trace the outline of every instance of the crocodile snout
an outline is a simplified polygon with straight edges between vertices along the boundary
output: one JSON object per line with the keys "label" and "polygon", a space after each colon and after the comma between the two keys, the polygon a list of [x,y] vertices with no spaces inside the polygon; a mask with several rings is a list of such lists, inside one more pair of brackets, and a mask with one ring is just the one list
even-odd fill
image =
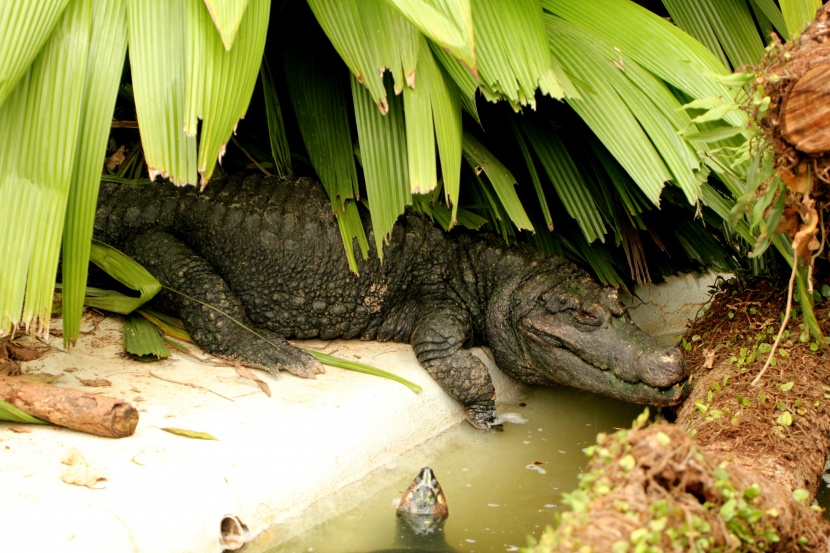
{"label": "crocodile snout", "polygon": [[659,388],[667,388],[684,380],[690,375],[684,354],[678,349],[673,347],[661,350],[652,350],[644,353],[638,361],[641,382]]}

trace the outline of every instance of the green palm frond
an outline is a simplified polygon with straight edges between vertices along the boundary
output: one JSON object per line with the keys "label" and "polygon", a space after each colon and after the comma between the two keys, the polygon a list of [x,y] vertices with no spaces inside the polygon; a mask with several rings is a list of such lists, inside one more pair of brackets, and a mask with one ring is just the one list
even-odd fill
{"label": "green palm frond", "polygon": [[537,88],[544,94],[560,99],[566,96],[573,97],[578,95],[566,73],[553,62],[547,43],[541,7],[539,0],[522,0],[507,2],[496,0],[473,0],[473,18],[477,39],[477,56],[479,64],[480,90],[489,101],[506,100],[517,110],[524,105],[535,106],[535,95]]}
{"label": "green palm frond", "polygon": [[382,246],[399,215],[403,213],[406,206],[411,204],[411,192],[408,172],[406,135],[404,123],[402,98],[391,94],[388,99],[388,112],[384,115],[376,107],[370,92],[352,75],[351,82],[358,137],[361,147],[361,156],[377,252],[382,258]]}
{"label": "green palm frond", "polygon": [[64,320],[63,324],[64,342],[71,343],[78,337],[80,330],[80,319],[86,284],[93,222],[97,201],[101,169],[101,160],[104,154],[121,71],[123,66],[126,49],[126,8],[123,0],[93,3],[92,30],[80,118],[81,124],[72,182],[67,200],[66,219],[63,235],[63,248],[62,271]]}
{"label": "green palm frond", "polygon": [[395,6],[418,30],[441,48],[449,52],[457,59],[464,63],[473,73],[477,73],[477,67],[475,54],[473,25],[470,0],[386,0],[391,4]]}
{"label": "green palm frond", "polygon": [[791,36],[799,31],[816,16],[816,12],[823,4],[823,0],[780,0],[780,6],[786,26],[788,32]]}
{"label": "green palm frond", "polygon": [[[7,332],[20,320],[29,325],[36,322],[38,332],[44,333],[48,327],[65,211],[79,139],[85,73],[92,29],[92,8],[89,0],[73,0],[69,4],[31,66],[0,108],[0,205],[0,260],[0,334]],[[49,154],[48,164],[42,157]]]}
{"label": "green palm frond", "polygon": [[53,30],[59,18],[68,4],[68,0],[33,0],[25,2],[3,2],[0,6],[0,35],[3,39],[0,43],[0,105],[2,105],[27,70]]}
{"label": "green palm frond", "polygon": [[763,54],[764,48],[762,37],[758,34],[752,12],[748,3],[719,0],[702,0],[693,4],[679,0],[663,0],[664,4],[679,27],[690,33],[720,58],[724,65],[736,67],[756,64]]}

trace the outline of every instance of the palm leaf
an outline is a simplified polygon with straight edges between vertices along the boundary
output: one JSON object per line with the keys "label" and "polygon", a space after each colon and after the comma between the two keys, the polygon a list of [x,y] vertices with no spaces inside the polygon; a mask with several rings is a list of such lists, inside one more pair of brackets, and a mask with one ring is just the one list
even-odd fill
{"label": "palm leaf", "polygon": [[368,242],[354,202],[347,201],[356,197],[358,193],[358,179],[355,165],[345,86],[336,77],[347,77],[347,72],[330,71],[319,55],[314,58],[314,64],[308,55],[308,48],[299,47],[286,50],[284,60],[285,72],[290,98],[303,140],[314,167],[332,203],[332,210],[336,213],[350,268],[357,273],[357,263],[354,251],[354,241],[356,238],[364,260],[368,255]]}
{"label": "palm leaf", "polygon": [[416,28],[396,9],[381,0],[308,0],[315,16],[331,42],[356,79],[367,87],[374,102],[384,114],[388,108],[387,93],[383,79],[383,69],[389,69],[393,75],[395,92],[400,92],[406,84],[412,87],[417,60],[419,34]]}
{"label": "palm leaf", "polygon": [[[193,36],[188,34],[186,22],[188,13],[193,17],[203,14],[204,8],[198,9],[193,0],[186,2],[169,2],[165,0],[128,0],[129,54],[137,118],[140,126],[144,154],[151,180],[158,175],[167,176],[176,184],[197,183],[197,143],[195,133],[195,119],[185,111],[186,58],[183,53],[200,48],[197,44],[188,45],[187,40]],[[194,67],[193,72],[198,74],[199,67]],[[199,104],[190,98],[191,105]],[[190,87],[200,91],[200,87]],[[185,125],[190,132],[186,134]]]}
{"label": "palm leaf", "polygon": [[[73,0],[58,21],[52,34],[36,58],[30,70],[0,108],[0,135],[7,138],[0,143],[0,234],[3,238],[0,247],[0,335],[20,320],[29,325],[38,320],[38,332],[45,333],[48,329],[58,256],[63,228],[65,207],[69,191],[78,139],[85,70],[91,31],[91,6],[89,0]],[[52,157],[49,163],[43,163],[44,151]]]}
{"label": "palm leaf", "polygon": [[65,344],[72,344],[78,337],[87,276],[92,230],[100,181],[101,161],[104,155],[126,49],[126,8],[123,0],[96,0],[93,4],[93,28],[85,76],[84,93],[81,115],[81,129],[68,199],[63,244],[62,274],[63,282],[63,335]]}
{"label": "palm leaf", "polygon": [[139,314],[131,314],[124,319],[123,337],[124,351],[141,360],[153,360],[166,358],[170,356],[170,352],[165,343],[158,327],[151,321]]}
{"label": "palm leaf", "polygon": [[823,4],[822,0],[780,0],[780,4],[787,30],[791,36],[795,33],[800,31],[806,24],[814,19],[817,11]]}
{"label": "palm leaf", "polygon": [[554,224],[547,198],[533,158],[524,136],[514,121],[511,119],[510,124],[513,135],[519,147],[535,189],[539,206],[540,206],[545,224],[550,231],[554,231]]}
{"label": "palm leaf", "polygon": [[[684,92],[692,98],[730,97],[729,90],[708,75],[726,75],[730,72],[706,47],[684,32],[657,15],[628,0],[595,0],[591,2],[576,0],[541,0],[544,9],[574,24],[618,48],[627,59],[631,59],[674,87]],[[727,120],[734,125],[741,125],[747,117],[735,111],[727,116]]]}
{"label": "palm leaf", "polygon": [[457,59],[440,47],[431,41],[428,41],[433,54],[445,71],[455,83],[461,102],[462,108],[478,122],[479,118],[476,102],[476,93],[478,90],[478,81]]}
{"label": "palm leaf", "polygon": [[785,40],[789,40],[789,36],[782,12],[774,0],[750,0],[752,7],[757,10],[756,17],[758,17],[757,11],[763,14],[781,37]]}
{"label": "palm leaf", "polygon": [[438,186],[435,149],[436,140],[439,150],[447,203],[456,211],[460,185],[461,151],[462,133],[460,100],[455,85],[437,64],[425,40],[422,37],[417,72],[417,86],[403,90],[409,178],[412,193],[426,193]]}
{"label": "palm leaf", "polygon": [[[533,226],[524,209],[514,187],[517,182],[512,174],[485,146],[469,133],[465,132],[463,136],[463,156],[478,177],[482,172],[486,175],[499,201],[500,206],[517,228],[533,231]],[[490,198],[487,203],[492,204],[494,199]],[[499,215],[496,219],[503,219]]]}
{"label": "palm leaf", "polygon": [[477,73],[474,45],[473,26],[470,0],[386,0],[391,4],[395,6],[417,29],[442,48],[447,50],[456,58],[462,61],[473,74]]}
{"label": "palm leaf", "polygon": [[[249,4],[249,0],[204,0],[204,4],[208,10],[215,26],[221,37],[225,50],[231,50],[234,43],[242,21],[246,8]],[[242,31],[243,34],[248,31]]]}
{"label": "palm leaf", "polygon": [[[651,201],[657,206],[664,182],[669,180],[672,176],[629,107],[614,88],[622,88],[630,85],[614,64],[607,62],[604,57],[578,29],[560,18],[547,16],[548,35],[552,49],[569,74],[573,75],[575,84],[580,94],[580,99],[568,99],[569,104],[591,128],[597,136],[631,176]],[[644,99],[639,96],[638,101],[642,103]]]}
{"label": "palm leaf", "polygon": [[537,125],[524,123],[522,127],[557,194],[569,215],[576,220],[585,238],[589,243],[598,239],[603,241],[606,230],[597,206],[582,175],[558,135],[553,133],[546,133]]}
{"label": "palm leaf", "polygon": [[47,425],[52,423],[34,417],[25,411],[7,402],[0,400],[0,420],[5,421]]}
{"label": "palm leaf", "polygon": [[[242,15],[237,38],[232,47],[227,45],[207,17],[207,9],[201,0],[188,0],[187,34],[189,46],[186,69],[187,75],[187,89],[185,93],[185,112],[188,116],[188,134],[195,135],[194,114],[202,119],[198,159],[198,168],[203,186],[211,178],[216,163],[224,154],[226,144],[237,123],[246,113],[262,60],[270,9],[270,0],[248,0],[247,7]],[[201,17],[192,16],[195,11],[201,12]]]}
{"label": "palm leaf", "polygon": [[693,4],[679,0],[664,0],[664,4],[679,27],[688,32],[721,58],[722,62],[727,65],[723,52],[734,68],[746,65],[756,65],[764,52],[764,45],[758,33],[750,7],[745,1],[738,2],[730,0],[701,0]]}
{"label": "palm leaf", "polygon": [[280,103],[267,60],[264,59],[260,70],[260,76],[263,92],[263,100],[265,104],[271,150],[275,165],[276,173],[280,176],[286,176],[293,175],[293,171],[290,152]]}
{"label": "palm leaf", "polygon": [[66,6],[69,0],[33,0],[25,2],[17,1],[8,1],[0,3],[0,36],[4,38],[0,43],[0,106],[4,103],[45,43]]}
{"label": "palm leaf", "polygon": [[379,256],[382,257],[382,246],[398,217],[411,202],[411,194],[407,166],[406,138],[403,117],[403,106],[400,96],[391,95],[388,99],[388,112],[385,116],[376,108],[371,94],[352,75],[351,79],[353,100],[362,161],[376,248]]}
{"label": "palm leaf", "polygon": [[113,312],[124,314],[130,313],[154,297],[161,289],[160,283],[142,266],[115,248],[97,241],[93,239],[90,254],[90,260],[119,282],[139,293],[138,297],[124,295],[117,291],[101,290],[94,288],[87,288],[86,305]]}
{"label": "palm leaf", "polygon": [[543,94],[556,98],[575,95],[568,76],[553,63],[546,39],[541,6],[538,0],[521,0],[509,2],[498,0],[472,0],[472,9],[482,94],[491,101],[504,99],[517,109],[522,105],[535,106],[535,92],[538,87]]}

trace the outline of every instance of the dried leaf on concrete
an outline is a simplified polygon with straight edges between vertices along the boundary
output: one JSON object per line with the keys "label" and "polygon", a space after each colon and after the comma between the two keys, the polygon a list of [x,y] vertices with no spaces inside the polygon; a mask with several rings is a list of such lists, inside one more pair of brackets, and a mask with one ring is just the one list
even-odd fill
{"label": "dried leaf on concrete", "polygon": [[100,481],[107,479],[106,472],[93,466],[86,461],[80,451],[75,448],[70,448],[64,455],[60,462],[70,466],[61,475],[61,480],[68,484],[83,486],[95,489],[101,489],[105,487]]}
{"label": "dried leaf on concrete", "polygon": [[85,379],[77,378],[83,385],[91,387],[106,387],[111,386],[111,382],[109,380],[100,378],[92,379]]}
{"label": "dried leaf on concrete", "polygon": [[212,440],[217,440],[219,439],[206,432],[201,431],[197,431],[173,427],[163,427],[162,430],[176,435],[191,438],[197,439]]}
{"label": "dried leaf on concrete", "polygon": [[269,385],[254,374],[250,370],[240,365],[236,365],[235,369],[238,375],[244,378],[249,379],[253,381],[260,387],[267,397],[272,397]]}

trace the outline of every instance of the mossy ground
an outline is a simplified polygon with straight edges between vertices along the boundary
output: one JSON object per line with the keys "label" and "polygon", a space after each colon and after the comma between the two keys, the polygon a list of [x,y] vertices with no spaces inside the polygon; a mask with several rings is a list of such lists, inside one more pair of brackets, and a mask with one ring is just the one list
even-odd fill
{"label": "mossy ground", "polygon": [[[692,373],[693,393],[676,412],[676,423],[660,422],[647,426],[645,416],[635,422],[634,429],[598,436],[597,445],[588,449],[590,460],[578,489],[564,497],[573,510],[563,514],[557,529],[547,531],[528,552],[571,551],[611,551],[615,553],[643,553],[669,551],[824,551],[830,538],[830,525],[821,516],[820,509],[810,507],[830,448],[830,349],[805,333],[799,316],[791,318],[772,365],[756,386],[752,383],[769,355],[785,311],[786,285],[760,281],[745,285],[734,280],[721,283],[720,291],[681,339]],[[827,302],[818,303],[815,312],[825,334],[830,335]]]}

